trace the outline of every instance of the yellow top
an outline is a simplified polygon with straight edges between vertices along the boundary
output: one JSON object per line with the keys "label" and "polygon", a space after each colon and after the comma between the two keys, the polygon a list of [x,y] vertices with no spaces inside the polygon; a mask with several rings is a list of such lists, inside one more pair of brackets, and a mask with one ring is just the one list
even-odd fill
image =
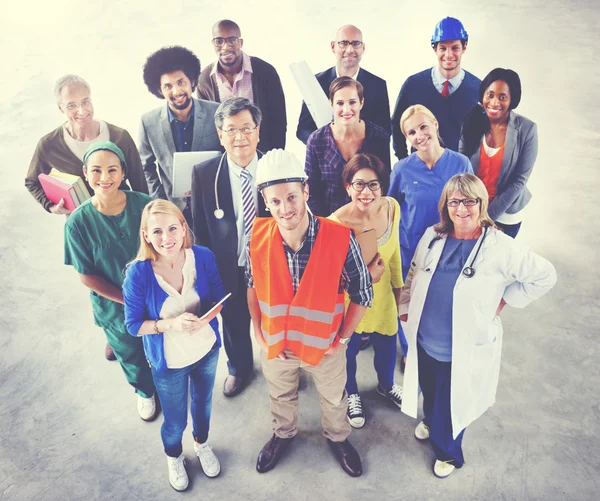
{"label": "yellow top", "polygon": [[[385,335],[395,335],[398,330],[398,312],[395,297],[392,289],[401,288],[404,284],[402,278],[402,270],[400,252],[399,236],[400,206],[394,198],[384,197],[394,208],[394,216],[383,236],[379,237],[377,243],[378,251],[385,264],[385,270],[379,282],[373,284],[374,297],[372,305],[366,312],[356,329],[355,333],[371,333],[375,332]],[[328,219],[344,224],[333,213]],[[345,302],[349,302],[348,296]]]}

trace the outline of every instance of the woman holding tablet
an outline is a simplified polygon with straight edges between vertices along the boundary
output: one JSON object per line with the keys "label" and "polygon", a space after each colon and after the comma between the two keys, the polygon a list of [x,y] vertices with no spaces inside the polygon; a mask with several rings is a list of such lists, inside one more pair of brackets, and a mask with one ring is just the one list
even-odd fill
{"label": "woman holding tablet", "polygon": [[191,245],[192,237],[182,212],[171,201],[155,200],[146,206],[142,214],[140,233],[140,247],[135,261],[129,266],[123,286],[126,324],[131,335],[143,336],[144,349],[151,368],[164,416],[161,435],[168,462],[170,484],[177,491],[185,490],[189,483],[182,451],[182,437],[187,424],[188,385],[191,393],[191,413],[193,425],[194,447],[204,472],[209,478],[220,474],[220,463],[207,443],[214,383],[221,340],[216,317],[223,305],[211,309],[214,304],[223,298],[224,292],[213,254],[208,248]]}

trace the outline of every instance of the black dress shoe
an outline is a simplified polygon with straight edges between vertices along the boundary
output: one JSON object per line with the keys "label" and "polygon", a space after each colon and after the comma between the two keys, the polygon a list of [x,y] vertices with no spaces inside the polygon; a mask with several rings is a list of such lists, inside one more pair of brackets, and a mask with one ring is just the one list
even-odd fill
{"label": "black dress shoe", "polygon": [[362,466],[359,454],[358,453],[348,440],[341,442],[334,442],[328,439],[327,440],[332,451],[338,460],[343,470],[351,476],[354,477],[358,477],[362,475]]}
{"label": "black dress shoe", "polygon": [[228,375],[224,383],[224,387],[223,392],[226,397],[232,397],[240,393],[245,387],[247,385],[248,379],[247,377],[245,378],[237,376]]}
{"label": "black dress shoe", "polygon": [[278,437],[274,434],[270,440],[265,445],[259,453],[257,461],[256,468],[259,473],[263,473],[271,470],[274,468],[284,452],[289,446],[294,437],[288,438],[282,438]]}

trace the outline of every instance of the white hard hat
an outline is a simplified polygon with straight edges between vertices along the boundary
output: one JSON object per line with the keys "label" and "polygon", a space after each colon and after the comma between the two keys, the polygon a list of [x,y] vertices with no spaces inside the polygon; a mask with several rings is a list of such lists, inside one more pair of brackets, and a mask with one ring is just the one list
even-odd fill
{"label": "white hard hat", "polygon": [[274,149],[267,152],[258,162],[257,172],[255,185],[259,191],[270,185],[291,182],[305,182],[308,178],[301,164],[293,153],[279,149]]}

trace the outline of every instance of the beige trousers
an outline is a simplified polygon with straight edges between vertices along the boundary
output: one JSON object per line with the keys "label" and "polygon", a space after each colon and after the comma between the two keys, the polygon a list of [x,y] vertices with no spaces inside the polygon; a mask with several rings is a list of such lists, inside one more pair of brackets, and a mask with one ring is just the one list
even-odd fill
{"label": "beige trousers", "polygon": [[281,438],[290,438],[296,435],[297,431],[298,405],[298,391],[300,368],[311,374],[320,397],[320,404],[322,416],[322,425],[325,437],[336,442],[343,442],[349,436],[351,428],[346,418],[347,406],[347,395],[345,390],[346,378],[346,346],[341,346],[332,354],[324,356],[320,363],[316,367],[303,362],[287,348],[284,353],[288,357],[285,361],[277,357],[268,361],[264,350],[261,354],[262,369],[269,386],[270,403],[273,431],[275,435]]}

